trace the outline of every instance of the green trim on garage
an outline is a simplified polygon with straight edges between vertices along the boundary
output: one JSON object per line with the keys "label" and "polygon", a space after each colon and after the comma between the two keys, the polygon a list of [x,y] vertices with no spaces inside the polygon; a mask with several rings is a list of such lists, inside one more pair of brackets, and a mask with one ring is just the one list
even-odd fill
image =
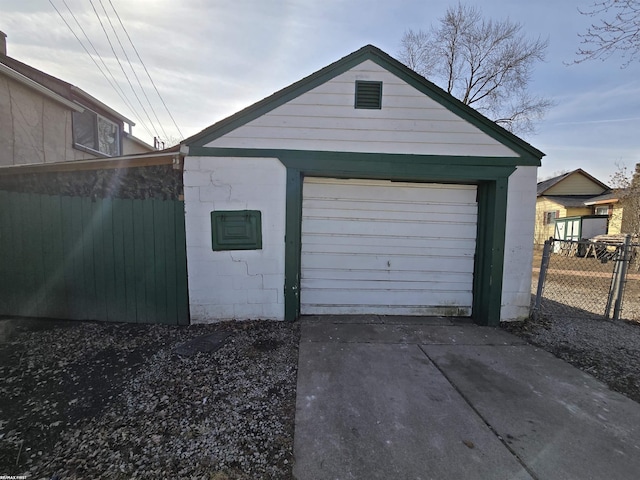
{"label": "green trim on garage", "polygon": [[[278,158],[291,164],[296,164],[314,167],[308,163],[312,158],[321,162],[320,167],[327,165],[339,166],[347,162],[365,161],[374,165],[381,165],[381,169],[392,170],[401,163],[410,169],[428,166],[435,168],[441,165],[445,168],[450,165],[469,167],[478,167],[478,171],[489,168],[500,167],[533,166],[540,166],[540,161],[532,161],[518,157],[459,156],[410,154],[372,153],[275,149],[231,148],[209,147],[196,146],[189,148],[188,156],[242,157],[261,158]],[[448,172],[454,175],[456,172]],[[488,178],[493,178],[490,174]]]}
{"label": "green trim on garage", "polygon": [[286,199],[285,249],[285,283],[284,287],[285,307],[285,320],[292,321],[298,318],[300,310],[300,283],[301,269],[300,265],[301,239],[302,205],[302,174],[299,169],[287,168]]}
{"label": "green trim on garage", "polygon": [[473,317],[480,323],[491,326],[498,326],[500,321],[501,299],[504,261],[504,243],[506,228],[507,198],[508,190],[508,178],[500,177],[492,181],[478,183],[478,228],[474,275]]}
{"label": "green trim on garage", "polygon": [[472,316],[478,324],[497,326],[500,320],[508,179],[523,159],[513,158],[432,156],[309,151],[205,148],[193,148],[189,155],[202,156],[278,158],[287,168],[286,216],[285,235],[285,320],[292,321],[298,318],[300,310],[300,270],[302,195],[303,177],[308,176],[338,178],[357,178],[411,182],[434,182],[478,185],[478,227],[474,279],[474,295]]}

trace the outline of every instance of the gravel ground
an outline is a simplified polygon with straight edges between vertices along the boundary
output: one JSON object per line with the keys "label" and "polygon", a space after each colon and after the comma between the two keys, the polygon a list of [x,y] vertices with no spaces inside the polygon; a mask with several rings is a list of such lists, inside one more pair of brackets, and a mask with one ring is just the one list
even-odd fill
{"label": "gravel ground", "polygon": [[[25,475],[29,478],[51,479],[122,478],[283,479],[291,479],[299,325],[279,322],[238,322],[184,327],[33,320],[0,320],[0,461],[0,475]],[[174,348],[191,339],[221,332],[229,334],[220,350],[187,356],[175,354]]]}
{"label": "gravel ground", "polygon": [[558,315],[549,315],[536,319],[530,319],[523,322],[506,322],[502,324],[503,328],[525,339],[530,343],[551,353],[599,379],[613,389],[640,403],[640,323],[627,321],[614,321],[585,316],[581,318]]}
{"label": "gravel ground", "polygon": [[[217,480],[244,479],[292,479],[292,468],[299,325],[277,322],[234,322],[184,327],[36,320],[0,321],[0,475],[24,475],[29,479],[144,478],[187,478]],[[640,323],[548,316],[534,320],[506,324],[502,327],[578,367],[640,403]],[[176,354],[175,349],[189,340],[214,335],[229,335],[219,350],[187,356]]]}
{"label": "gravel ground", "polygon": [[[613,269],[612,261],[604,264],[592,259],[552,255],[550,267],[557,270],[549,272],[541,306],[541,311],[537,318],[523,322],[505,323],[503,327],[599,379],[613,389],[640,403],[640,279],[638,275],[638,268],[634,267],[626,281],[622,311],[622,320],[615,321],[604,319],[604,312],[610,285],[610,277],[602,278],[602,273],[610,273]],[[538,273],[534,267],[532,283],[532,305],[538,282]],[[535,268],[540,265],[541,251],[536,251],[533,264]]]}

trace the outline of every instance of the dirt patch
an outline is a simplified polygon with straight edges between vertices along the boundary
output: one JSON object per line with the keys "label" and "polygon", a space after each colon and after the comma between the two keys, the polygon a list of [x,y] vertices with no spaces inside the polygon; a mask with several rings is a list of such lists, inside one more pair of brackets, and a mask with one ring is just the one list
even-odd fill
{"label": "dirt patch", "polygon": [[[219,324],[183,327],[19,319],[1,321],[0,362],[0,474],[26,475],[30,478],[140,478],[186,478],[197,477],[233,479],[258,478],[291,478],[299,325],[279,322],[228,322]],[[218,333],[228,337],[220,349],[187,357],[175,354],[174,348],[189,340]]]}

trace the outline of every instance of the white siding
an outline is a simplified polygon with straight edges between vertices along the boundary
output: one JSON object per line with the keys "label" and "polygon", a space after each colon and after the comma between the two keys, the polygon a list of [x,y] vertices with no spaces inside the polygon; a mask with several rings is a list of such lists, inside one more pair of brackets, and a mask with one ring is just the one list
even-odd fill
{"label": "white siding", "polygon": [[[248,159],[243,158],[186,157],[184,169],[185,212],[190,310],[192,323],[203,323],[232,319],[284,319],[284,248],[286,181],[286,169],[277,159],[263,158]],[[212,251],[210,213],[214,210],[246,210],[258,210],[262,211],[262,233],[263,245],[262,250]]]}
{"label": "white siding", "polygon": [[[336,151],[446,155],[495,156],[517,156],[517,154],[383,68],[369,60],[252,121],[207,144],[211,147],[226,147]],[[355,80],[383,81],[382,109],[376,110],[354,108]]]}
{"label": "white siding", "polygon": [[477,224],[476,186],[405,183],[383,181],[306,178],[304,183],[302,232],[301,281],[301,314],[467,315],[471,313],[474,260]]}
{"label": "white siding", "polygon": [[506,230],[501,315],[501,320],[506,321],[523,319],[528,316],[531,297],[531,284],[533,253],[533,244],[535,213],[537,167],[520,167],[509,178],[508,189]]}

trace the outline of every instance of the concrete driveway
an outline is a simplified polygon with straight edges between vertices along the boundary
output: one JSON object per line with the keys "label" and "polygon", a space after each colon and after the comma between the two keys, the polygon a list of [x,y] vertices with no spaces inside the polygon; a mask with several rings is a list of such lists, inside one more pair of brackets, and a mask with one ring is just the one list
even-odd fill
{"label": "concrete driveway", "polygon": [[300,346],[294,448],[294,476],[299,480],[344,479],[618,479],[640,479],[640,404],[614,392],[589,375],[503,331],[445,318],[373,317],[310,317],[303,319]]}

